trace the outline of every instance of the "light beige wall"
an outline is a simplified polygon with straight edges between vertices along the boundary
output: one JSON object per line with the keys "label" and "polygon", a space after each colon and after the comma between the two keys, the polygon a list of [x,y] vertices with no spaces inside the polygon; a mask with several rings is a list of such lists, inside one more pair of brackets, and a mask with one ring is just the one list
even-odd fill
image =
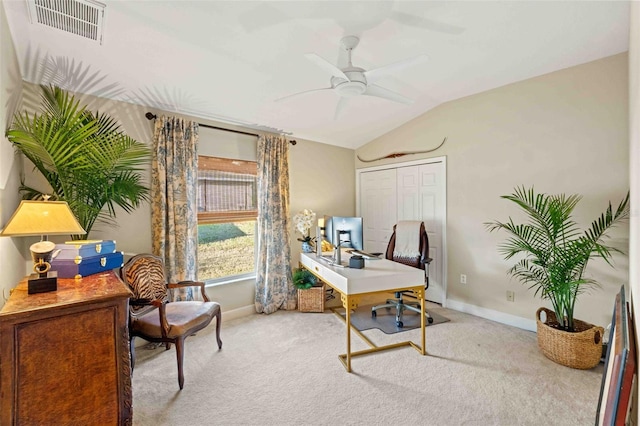
{"label": "light beige wall", "polygon": [[[4,227],[19,203],[20,197],[18,191],[22,167],[20,159],[14,153],[13,147],[6,137],[5,132],[10,126],[14,114],[22,96],[22,83],[17,59],[6,19],[4,8],[0,4],[0,127],[2,131],[0,137],[0,228]],[[25,250],[25,244],[22,238],[0,237],[0,271],[2,271],[2,280],[0,284],[0,307],[4,304],[9,292],[26,273],[26,260],[23,254]]]}
{"label": "light beige wall", "polygon": [[[354,151],[296,138],[297,144],[290,147],[290,210],[292,216],[301,209],[308,208],[323,214],[353,214],[355,210],[354,162]],[[146,203],[130,214],[117,210],[117,228],[98,224],[89,237],[97,239],[116,239],[118,250],[122,250],[127,255],[151,251],[151,211],[150,204]],[[174,115],[161,111],[128,103],[112,101],[88,95],[75,95],[91,109],[107,113],[122,123],[122,129],[130,136],[139,141],[151,144],[153,133],[153,122],[145,118],[146,111],[159,115]],[[245,136],[227,132],[200,128],[199,153],[234,158],[255,159],[255,137]],[[211,298],[220,302],[224,312],[253,305],[255,296],[255,279],[212,286],[206,291]],[[297,266],[300,246],[292,225],[290,229],[292,244],[291,249],[293,266]],[[197,119],[201,123],[251,132],[255,131],[212,121]],[[25,88],[31,98],[39,91],[38,87],[26,83]],[[38,176],[28,174],[28,183],[43,182]],[[151,168],[145,175],[148,183]],[[194,117],[182,116],[189,119]]]}
{"label": "light beige wall", "polygon": [[[447,143],[429,156],[447,156],[447,208],[448,302],[457,308],[497,316],[504,314],[533,320],[536,309],[543,304],[526,286],[508,277],[506,272],[510,265],[497,253],[497,246],[506,235],[487,233],[484,223],[493,220],[506,220],[509,216],[518,217],[516,208],[499,197],[519,185],[534,186],[536,190],[551,193],[578,193],[584,196],[577,210],[577,220],[587,225],[604,211],[610,201],[617,204],[629,188],[628,141],[628,97],[627,54],[621,54],[446,103],[360,148],[357,152],[362,158],[373,158],[394,152],[423,150],[436,146],[446,135]],[[589,272],[602,279],[603,288],[580,297],[575,317],[600,325],[609,324],[615,295],[621,284],[628,282],[628,258],[617,258],[615,270],[602,267],[594,261]],[[628,244],[628,225],[616,231],[615,243],[626,249]],[[423,158],[419,155],[374,163],[375,165]],[[506,290],[515,291],[515,302],[506,302]],[[459,284],[460,274],[467,274],[467,285]],[[356,160],[356,168],[372,166]]]}
{"label": "light beige wall", "polygon": [[[325,215],[350,216],[355,214],[355,170],[353,166],[355,151],[351,149],[342,148],[335,146],[297,139],[298,144],[290,149],[290,212],[292,217],[303,209],[309,209],[314,211],[318,218]],[[302,244],[296,239],[302,236],[294,231],[293,221],[290,228],[292,244],[292,264],[297,267]],[[315,236],[315,228],[310,231],[311,237]]]}

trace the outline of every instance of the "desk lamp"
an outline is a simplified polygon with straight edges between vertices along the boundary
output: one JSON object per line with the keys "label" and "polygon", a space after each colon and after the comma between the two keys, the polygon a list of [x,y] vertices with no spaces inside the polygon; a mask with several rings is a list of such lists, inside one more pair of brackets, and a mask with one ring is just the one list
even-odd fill
{"label": "desk lamp", "polygon": [[33,269],[35,274],[30,275],[28,282],[28,294],[57,291],[57,273],[49,270],[51,266],[49,262],[56,255],[54,243],[47,240],[47,235],[87,234],[80,225],[66,202],[62,201],[48,201],[49,196],[45,196],[45,201],[23,200],[8,222],[4,229],[0,232],[0,236],[41,236],[41,241],[30,245],[30,251],[34,265]]}

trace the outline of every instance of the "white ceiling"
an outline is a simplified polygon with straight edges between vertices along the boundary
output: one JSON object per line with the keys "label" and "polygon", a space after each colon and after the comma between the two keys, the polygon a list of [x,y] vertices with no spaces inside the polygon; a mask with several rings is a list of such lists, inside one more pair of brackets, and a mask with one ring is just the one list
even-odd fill
{"label": "white ceiling", "polygon": [[[296,137],[355,149],[444,102],[628,50],[629,2],[553,1],[438,2],[428,1],[298,1],[294,2],[202,1],[106,1],[103,45],[76,35],[30,22],[26,0],[3,0],[23,79],[35,83],[55,83],[67,89],[182,113],[198,118],[279,129]],[[421,54],[428,54],[429,60],[379,80],[377,84],[416,100],[411,106],[369,96],[351,97],[338,118],[333,117],[339,96],[331,91],[311,93],[278,102],[274,100],[292,93],[329,86],[330,74],[303,56],[313,52],[336,64],[341,37],[355,34],[362,40],[353,53],[353,65],[369,70]]]}

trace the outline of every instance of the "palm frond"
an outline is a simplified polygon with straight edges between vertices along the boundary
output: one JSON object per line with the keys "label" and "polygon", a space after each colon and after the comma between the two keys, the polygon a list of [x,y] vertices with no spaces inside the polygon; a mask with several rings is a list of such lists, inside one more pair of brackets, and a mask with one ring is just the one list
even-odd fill
{"label": "palm frond", "polygon": [[589,229],[582,231],[571,217],[582,196],[577,195],[557,195],[537,194],[533,188],[516,187],[513,193],[500,197],[513,202],[527,214],[527,223],[516,224],[511,217],[507,222],[494,221],[484,224],[490,232],[503,230],[508,234],[508,238],[498,248],[500,254],[507,260],[517,256],[522,257],[507,272],[534,291],[534,295],[551,301],[558,320],[564,328],[571,330],[574,324],[573,315],[576,298],[581,294],[600,285],[595,280],[582,277],[590,258],[601,257],[611,265],[612,253],[622,252],[614,247],[606,245],[603,241],[611,227],[629,217],[629,193],[614,212],[610,202],[608,209],[592,223]]}
{"label": "palm frond", "polygon": [[[67,201],[88,235],[97,220],[112,224],[116,205],[121,207],[129,213],[147,199],[149,190],[142,180],[143,165],[150,162],[150,150],[146,145],[136,141],[125,134],[116,120],[103,113],[92,113],[70,94],[56,86],[41,86],[41,111],[32,115],[27,112],[16,114],[12,127],[7,132],[7,137],[34,165],[50,184],[54,198]],[[21,188],[24,197],[38,197],[38,191],[23,184]]]}

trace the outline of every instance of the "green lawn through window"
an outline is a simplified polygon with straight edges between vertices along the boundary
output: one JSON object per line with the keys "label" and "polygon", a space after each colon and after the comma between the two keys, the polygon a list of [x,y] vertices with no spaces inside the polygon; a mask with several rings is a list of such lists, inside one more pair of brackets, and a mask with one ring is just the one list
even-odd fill
{"label": "green lawn through window", "polygon": [[227,277],[254,272],[255,263],[254,258],[255,232],[256,221],[247,221],[232,223],[198,225],[198,279],[202,281]]}

